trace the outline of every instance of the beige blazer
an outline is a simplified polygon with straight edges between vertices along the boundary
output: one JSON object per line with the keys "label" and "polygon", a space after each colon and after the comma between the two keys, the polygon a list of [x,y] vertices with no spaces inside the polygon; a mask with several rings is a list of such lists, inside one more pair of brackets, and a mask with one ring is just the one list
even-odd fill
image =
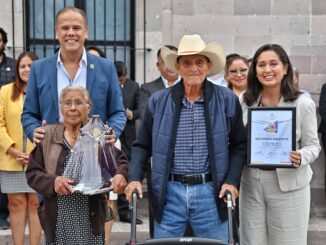
{"label": "beige blazer", "polygon": [[[301,152],[301,166],[297,169],[289,169],[277,168],[276,171],[280,188],[283,191],[291,191],[303,188],[309,184],[313,173],[310,165],[319,155],[321,148],[319,142],[317,127],[316,107],[313,101],[309,98],[301,94],[294,102],[285,102],[282,97],[278,105],[280,107],[296,107],[296,149]],[[245,126],[247,124],[248,116],[248,107],[243,100],[242,93],[239,98],[243,113],[243,121]],[[258,99],[251,107],[257,107],[260,95]]]}

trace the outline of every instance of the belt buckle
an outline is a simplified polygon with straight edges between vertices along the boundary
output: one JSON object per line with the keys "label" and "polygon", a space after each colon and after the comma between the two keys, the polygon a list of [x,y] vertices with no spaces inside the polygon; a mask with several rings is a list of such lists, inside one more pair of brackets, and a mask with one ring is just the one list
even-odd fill
{"label": "belt buckle", "polygon": [[187,175],[183,175],[182,178],[181,183],[183,184],[187,184],[188,180],[187,182],[188,178]]}

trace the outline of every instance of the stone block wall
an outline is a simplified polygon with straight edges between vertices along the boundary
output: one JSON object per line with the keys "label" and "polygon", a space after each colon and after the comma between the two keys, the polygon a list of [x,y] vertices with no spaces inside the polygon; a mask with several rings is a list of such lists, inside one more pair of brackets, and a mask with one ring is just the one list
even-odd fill
{"label": "stone block wall", "polygon": [[[165,44],[173,44],[177,46],[180,39],[184,34],[200,34],[206,42],[219,41],[225,49],[226,54],[235,52],[248,57],[252,57],[257,48],[266,43],[277,43],[283,46],[290,56],[292,63],[299,68],[301,75],[301,87],[311,93],[317,104],[321,87],[326,81],[325,77],[326,73],[326,2],[317,0],[206,0],[146,0],[146,47],[152,50],[146,52],[146,82],[155,79],[158,75],[155,65],[157,49]],[[137,20],[137,26],[139,31],[136,35],[142,40],[143,30],[142,15]],[[140,83],[144,82],[142,70],[135,75]],[[137,2],[137,8],[142,9],[144,0]],[[143,48],[143,42],[137,42],[139,48]],[[140,66],[144,65],[136,63]]]}

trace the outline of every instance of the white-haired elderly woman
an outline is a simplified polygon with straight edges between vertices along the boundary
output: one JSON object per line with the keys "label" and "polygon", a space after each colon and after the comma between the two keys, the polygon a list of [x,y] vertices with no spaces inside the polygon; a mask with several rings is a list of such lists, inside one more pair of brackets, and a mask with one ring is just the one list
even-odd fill
{"label": "white-haired elderly woman", "polygon": [[133,145],[130,168],[128,172],[129,183],[125,191],[130,201],[132,190],[136,188],[142,197],[142,189],[141,184],[147,164],[147,157],[152,155],[151,177],[149,184],[150,205],[154,216],[154,238],[173,237],[183,236],[187,223],[191,223],[195,236],[218,239],[227,242],[228,237],[225,205],[222,198],[227,188],[231,191],[235,200],[238,195],[238,187],[245,159],[245,148],[246,140],[240,104],[237,97],[227,88],[215,85],[207,80],[207,76],[215,75],[224,69],[225,59],[222,47],[217,43],[206,44],[198,35],[185,35],[181,39],[177,53],[162,47],[161,54],[165,63],[170,69],[179,73],[182,78],[181,82],[168,89],[162,90],[152,95],[148,102],[137,138]]}
{"label": "white-haired elderly woman", "polygon": [[[62,90],[60,97],[60,109],[63,116],[63,122],[58,124],[45,126],[45,134],[44,138],[31,153],[30,160],[26,173],[29,185],[44,196],[44,201],[39,212],[39,216],[42,227],[44,231],[46,244],[104,244],[104,226],[107,208],[105,194],[99,194],[91,196],[84,195],[73,191],[73,180],[67,178],[62,176],[72,151],[73,151],[82,126],[87,122],[92,103],[91,103],[89,94],[85,88],[77,86],[68,86]],[[114,147],[116,159],[118,167],[117,172],[112,181],[114,192],[121,193],[126,185],[127,159],[123,153]]]}

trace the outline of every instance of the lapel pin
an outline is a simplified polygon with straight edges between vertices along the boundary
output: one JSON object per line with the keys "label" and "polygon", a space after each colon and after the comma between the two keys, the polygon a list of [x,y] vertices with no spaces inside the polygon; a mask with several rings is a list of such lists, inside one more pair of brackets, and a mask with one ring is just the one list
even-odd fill
{"label": "lapel pin", "polygon": [[94,69],[95,65],[94,64],[90,64],[90,69]]}

